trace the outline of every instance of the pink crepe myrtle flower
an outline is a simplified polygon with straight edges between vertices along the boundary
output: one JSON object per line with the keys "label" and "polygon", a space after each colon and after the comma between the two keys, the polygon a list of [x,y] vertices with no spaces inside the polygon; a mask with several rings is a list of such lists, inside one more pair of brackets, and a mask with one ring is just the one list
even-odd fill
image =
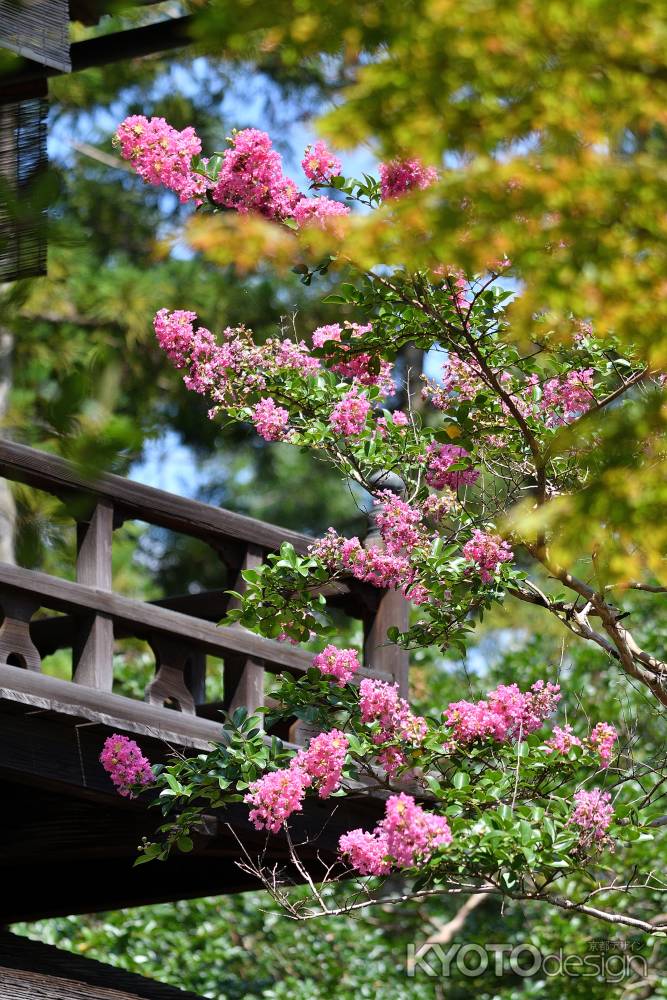
{"label": "pink crepe myrtle flower", "polygon": [[320,734],[311,739],[307,749],[299,751],[293,760],[291,766],[304,770],[311,780],[312,785],[318,790],[319,797],[326,798],[340,787],[342,771],[349,746],[348,738],[339,730],[335,729],[328,732]]}
{"label": "pink crepe myrtle flower", "polygon": [[554,710],[560,698],[559,685],[537,681],[528,692],[522,692],[516,684],[499,686],[488,694],[486,698],[475,702],[464,700],[452,703],[444,711],[445,722],[451,727],[453,739],[464,744],[480,739],[492,738],[502,742],[524,737],[537,730]]}
{"label": "pink crepe myrtle flower", "polygon": [[349,682],[360,667],[357,650],[351,648],[339,649],[330,643],[325,649],[314,657],[312,665],[324,675],[337,681],[338,686],[342,687]]}
{"label": "pink crepe myrtle flower", "polygon": [[291,767],[269,772],[250,784],[248,792],[244,798],[244,802],[252,807],[249,818],[257,830],[265,829],[274,834],[279,832],[283,824],[293,813],[301,810],[305,793],[311,782],[310,776],[301,767]]}
{"label": "pink crepe myrtle flower", "polygon": [[566,375],[549,379],[542,384],[539,401],[533,401],[534,387],[539,385],[539,378],[537,374],[531,375],[523,395],[527,410],[544,419],[546,426],[550,428],[567,425],[587,412],[596,401],[593,387],[594,375],[592,368],[569,371]]}
{"label": "pink crepe myrtle flower", "polygon": [[432,167],[426,167],[417,157],[409,159],[395,159],[386,163],[379,163],[381,196],[383,200],[398,198],[413,190],[426,189],[438,180],[437,171]]}
{"label": "pink crepe myrtle flower", "polygon": [[567,754],[572,747],[578,746],[582,745],[581,741],[572,731],[572,726],[568,724],[564,727],[554,727],[552,735],[546,742],[546,746],[549,752],[563,754]]}
{"label": "pink crepe myrtle flower", "polygon": [[287,435],[287,428],[289,420],[289,413],[285,408],[277,406],[271,397],[267,397],[260,400],[252,409],[252,420],[259,435],[269,442],[284,440]]}
{"label": "pink crepe myrtle flower", "polygon": [[150,762],[142,753],[140,748],[135,741],[123,735],[113,734],[106,739],[100,757],[100,761],[120,795],[124,797],[134,797],[137,786],[148,785],[153,779],[153,774]]}
{"label": "pink crepe myrtle flower", "polygon": [[330,324],[319,327],[312,333],[312,342],[315,347],[320,348],[329,341],[340,342],[342,330],[342,327],[337,324]]}
{"label": "pink crepe myrtle flower", "polygon": [[378,492],[376,497],[375,516],[376,522],[385,547],[385,551],[391,554],[396,554],[405,549],[412,549],[423,541],[425,536],[420,510],[407,503],[390,490],[383,490]]}
{"label": "pink crepe myrtle flower", "polygon": [[464,360],[455,352],[450,352],[446,361],[442,368],[442,377],[439,384],[427,382],[422,391],[422,397],[430,400],[433,406],[445,412],[458,402],[469,401],[473,400],[484,387],[484,383],[481,377],[481,370],[474,359]]}
{"label": "pink crepe myrtle flower", "polygon": [[329,418],[329,423],[333,431],[337,434],[345,437],[358,435],[363,431],[370,408],[370,403],[366,396],[360,394],[357,388],[353,386],[334,407]]}
{"label": "pink crepe myrtle flower", "polygon": [[581,847],[588,848],[592,846],[602,847],[611,842],[606,832],[611,824],[614,813],[610,793],[597,788],[589,791],[582,789],[575,793],[574,797],[575,807],[568,821],[569,824],[579,827],[579,843]]}
{"label": "pink crepe myrtle flower", "polygon": [[270,219],[281,221],[291,215],[298,200],[301,196],[294,182],[283,174],[280,154],[273,148],[271,140],[266,132],[250,128],[233,133],[230,140],[231,146],[224,152],[221,165],[215,185],[212,190],[212,198],[217,204],[237,211],[241,214],[256,213]]}
{"label": "pink crepe myrtle flower", "polygon": [[383,588],[406,589],[412,584],[414,577],[414,570],[408,558],[404,556],[388,553],[379,547],[364,548],[358,537],[346,538],[330,528],[324,536],[309,547],[310,552],[325,563],[333,571],[342,571],[349,573],[357,579]]}
{"label": "pink crepe myrtle flower", "polygon": [[307,146],[301,164],[306,177],[313,182],[323,184],[329,182],[332,177],[341,175],[342,166],[341,162],[332,152],[322,139]]}
{"label": "pink crepe myrtle flower", "polygon": [[387,859],[388,848],[386,835],[377,831],[372,832],[355,829],[341,836],[339,843],[339,852],[359,874],[366,876],[380,876],[389,874],[391,870],[391,862]]}
{"label": "pink crepe myrtle flower", "polygon": [[[351,354],[349,346],[345,343],[337,354],[338,360],[330,365],[332,371],[345,377],[349,377],[357,384],[366,386],[377,385],[387,395],[393,394],[396,388],[392,378],[392,365],[384,360],[380,360],[378,372],[372,371],[373,359],[367,352]],[[313,346],[320,348],[329,342],[340,343],[343,329],[339,324],[330,324],[317,328],[312,335]],[[363,325],[347,322],[343,326],[349,331],[354,339],[359,339],[372,330],[372,324]],[[350,354],[349,359],[345,360],[340,359],[340,351]]]}
{"label": "pink crepe myrtle flower", "polygon": [[618,738],[618,733],[614,726],[605,722],[601,722],[594,727],[589,736],[588,741],[591,747],[598,752],[603,769],[608,767],[611,757],[613,747]]}
{"label": "pink crepe myrtle flower", "polygon": [[130,161],[139,176],[147,183],[163,186],[177,193],[181,202],[203,197],[207,186],[207,180],[191,170],[191,159],[201,152],[201,141],[191,126],[179,132],[171,126],[162,118],[154,117],[149,120],[140,114],[126,118],[118,127],[115,140],[119,146],[123,159]]}
{"label": "pink crepe myrtle flower", "polygon": [[479,470],[470,467],[459,469],[452,469],[452,466],[469,457],[469,451],[459,446],[433,442],[427,447],[426,458],[426,482],[435,489],[442,489],[448,487],[455,490],[462,486],[474,484],[479,476]]}
{"label": "pink crepe myrtle flower", "polygon": [[294,204],[292,214],[297,223],[301,227],[309,225],[321,228],[329,228],[330,221],[349,215],[351,209],[341,202],[322,196],[309,198],[301,197]]}
{"label": "pink crepe myrtle flower", "polygon": [[300,372],[306,376],[319,370],[320,364],[318,359],[311,356],[308,346],[302,341],[295,342],[287,338],[280,340],[269,338],[264,345],[264,349],[273,351],[276,367],[292,369]]}
{"label": "pink crepe myrtle flower", "polygon": [[341,775],[349,745],[348,739],[341,731],[335,730],[320,734],[311,740],[306,750],[301,750],[292,758],[288,767],[267,773],[250,784],[248,792],[243,801],[252,807],[249,817],[256,829],[277,833],[293,813],[300,811],[308,788],[317,788],[320,798],[326,798],[340,786]]}
{"label": "pink crepe myrtle flower", "polygon": [[[427,724],[423,718],[412,713],[406,700],[399,696],[397,685],[365,677],[360,684],[360,705],[361,721],[366,724],[379,723],[378,731],[373,735],[373,742],[379,745],[385,742],[394,741],[413,747],[420,746],[427,734]],[[400,747],[384,749],[379,756],[380,763],[391,776],[407,761]]]}
{"label": "pink crepe myrtle flower", "polygon": [[412,867],[418,863],[428,861],[438,847],[451,845],[452,835],[446,818],[426,811],[411,796],[402,793],[389,797],[385,806],[385,815],[372,832],[354,830],[340,837],[339,852],[362,875],[387,875],[393,866]]}
{"label": "pink crepe myrtle flower", "polygon": [[376,423],[376,429],[380,438],[385,439],[386,437],[388,428],[390,424],[394,427],[404,429],[409,423],[408,416],[401,410],[392,411],[389,421],[384,415],[377,418]]}
{"label": "pink crepe myrtle flower", "polygon": [[193,325],[197,318],[196,313],[190,311],[178,310],[171,312],[164,308],[157,312],[154,318],[154,327],[159,345],[176,367],[181,368],[185,365],[195,337]]}
{"label": "pink crepe myrtle flower", "polygon": [[513,558],[513,552],[511,546],[498,535],[487,533],[474,528],[471,539],[463,547],[462,551],[465,558],[475,565],[476,570],[484,583],[490,582],[498,571],[503,563],[511,562]]}

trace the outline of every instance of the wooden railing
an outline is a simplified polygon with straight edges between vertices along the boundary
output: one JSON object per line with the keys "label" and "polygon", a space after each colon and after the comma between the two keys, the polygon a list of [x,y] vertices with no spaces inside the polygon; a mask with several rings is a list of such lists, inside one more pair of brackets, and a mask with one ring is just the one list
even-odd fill
{"label": "wooden railing", "polygon": [[[253,711],[265,703],[264,674],[286,671],[298,675],[310,666],[311,655],[286,643],[265,639],[239,627],[216,626],[230,605],[226,589],[243,589],[242,570],[258,565],[269,551],[277,550],[285,540],[303,553],[312,539],[301,534],[108,474],[88,482],[65,460],[16,444],[0,440],[0,476],[47,492],[62,499],[77,522],[76,582],[0,562],[0,607],[4,616],[0,631],[0,696],[97,720],[110,720],[136,731],[165,732],[192,745],[204,745],[219,727],[211,722],[220,707],[230,710],[242,705]],[[220,560],[224,583],[218,591],[179,595],[151,603],[122,596],[112,590],[112,548],[114,531],[125,522],[135,519],[203,540],[212,548],[211,558]],[[362,620],[365,640],[363,674],[397,682],[403,695],[407,692],[407,655],[385,640],[389,625],[407,626],[407,601],[395,592],[384,592],[351,580],[326,587],[327,600],[350,617]],[[114,642],[130,636],[145,640],[155,656],[155,673],[145,689],[145,706],[111,693],[114,681]],[[42,658],[62,648],[72,648],[72,680],[62,681],[42,674]],[[206,699],[206,654],[221,658],[224,664],[224,699],[211,705]],[[40,609],[58,612],[58,616],[33,618]],[[181,712],[178,723],[172,708]]]}

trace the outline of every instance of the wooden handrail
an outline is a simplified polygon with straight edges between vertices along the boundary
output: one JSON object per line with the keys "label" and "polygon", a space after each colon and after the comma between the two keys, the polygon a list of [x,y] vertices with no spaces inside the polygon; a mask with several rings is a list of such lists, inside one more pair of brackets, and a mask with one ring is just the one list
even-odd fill
{"label": "wooden handrail", "polygon": [[5,563],[0,563],[0,585],[30,597],[38,597],[45,607],[80,615],[84,611],[106,615],[138,636],[149,633],[156,633],[183,639],[213,655],[223,657],[230,653],[245,655],[261,661],[269,671],[287,670],[303,674],[311,665],[312,655],[286,644],[262,637],[239,627],[217,627],[209,622],[162,607],[122,596]]}
{"label": "wooden handrail", "polygon": [[91,481],[80,475],[72,464],[64,459],[29,447],[0,439],[0,476],[23,483],[64,499],[81,494],[90,498],[91,511],[95,501],[104,500],[113,502],[116,521],[137,519],[209,542],[214,547],[227,539],[256,545],[266,550],[277,550],[284,541],[290,542],[299,553],[304,553],[313,539],[306,535],[259,520],[186,498],[115,475],[103,474]]}
{"label": "wooden handrail", "polygon": [[[267,551],[277,551],[285,541],[303,554],[312,540],[306,535],[109,474],[88,479],[65,459],[0,439],[0,475],[60,497],[77,524],[77,582],[73,582],[0,562],[0,603],[4,616],[0,629],[0,660],[40,674],[42,656],[63,647],[72,649],[73,682],[102,694],[112,692],[114,640],[129,636],[147,640],[155,657],[156,673],[144,692],[150,705],[175,704],[192,716],[206,703],[206,653],[224,660],[224,705],[227,709],[242,705],[252,710],[264,703],[264,671],[303,674],[312,664],[312,654],[287,644],[268,639],[240,627],[217,627],[211,623],[225,612],[224,589],[208,595],[185,595],[155,603],[130,599],[112,592],[112,549],[113,529],[126,520],[136,519],[203,540],[221,556],[236,590],[244,589],[241,569],[260,565]],[[337,606],[364,624],[364,667],[358,674],[398,683],[401,695],[408,695],[408,657],[406,651],[387,643],[387,628],[393,624],[404,630],[408,622],[408,601],[396,591],[383,591],[350,578],[344,582],[334,581],[322,588]],[[64,613],[69,618],[31,623],[32,615],[41,607]]]}

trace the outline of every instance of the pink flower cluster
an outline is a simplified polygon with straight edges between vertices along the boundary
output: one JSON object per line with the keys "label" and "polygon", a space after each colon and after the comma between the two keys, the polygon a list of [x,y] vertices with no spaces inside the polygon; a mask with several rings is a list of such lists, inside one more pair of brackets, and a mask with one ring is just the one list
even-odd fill
{"label": "pink flower cluster", "polygon": [[436,169],[432,167],[426,167],[417,157],[408,159],[396,159],[379,165],[381,197],[385,200],[401,197],[412,190],[422,190],[427,188],[437,181],[438,177]]}
{"label": "pink flower cluster", "polygon": [[[422,743],[427,733],[427,724],[423,718],[412,713],[406,700],[399,696],[397,685],[365,677],[360,684],[360,705],[361,721],[366,724],[378,723],[379,727],[373,738],[373,742],[378,745],[390,741],[405,743],[415,747]],[[391,776],[405,763],[405,756],[399,747],[392,747],[382,750],[378,757],[383,766]]]}
{"label": "pink flower cluster", "polygon": [[311,740],[307,749],[299,751],[293,761],[293,766],[300,768],[307,774],[313,787],[317,788],[320,798],[327,798],[335,790],[340,787],[341,775],[349,745],[348,739],[341,731],[334,729],[329,732],[320,734]]}
{"label": "pink flower cluster", "polygon": [[364,548],[358,537],[346,538],[340,535],[332,528],[325,535],[311,546],[309,551],[324,562],[330,570],[348,572],[355,578],[382,588],[402,588],[412,581],[414,571],[408,559],[404,557],[387,553],[378,547]]}
{"label": "pink flower cluster", "polygon": [[137,743],[133,740],[123,735],[113,734],[106,739],[100,757],[100,761],[120,795],[127,797],[134,797],[134,793],[137,786],[148,785],[153,779],[153,774],[150,762],[142,753]]}
{"label": "pink flower cluster", "polygon": [[554,710],[561,696],[559,686],[539,680],[526,692],[522,692],[516,684],[499,686],[488,694],[486,699],[475,702],[463,700],[449,704],[444,713],[446,724],[451,727],[453,738],[461,743],[466,744],[478,739],[492,738],[500,742],[522,738],[537,730]]}
{"label": "pink flower cluster", "polygon": [[181,202],[202,197],[206,189],[206,178],[192,172],[190,160],[201,152],[201,141],[191,126],[179,132],[162,119],[154,117],[149,120],[142,116],[134,115],[125,119],[117,129],[116,137],[123,158],[130,161],[137,173],[145,182],[155,185],[163,185],[178,194]]}
{"label": "pink flower cluster", "polygon": [[271,397],[267,397],[260,400],[252,409],[252,419],[259,435],[268,441],[277,441],[284,440],[287,435],[287,427],[289,420],[289,413],[285,408],[277,406]]}
{"label": "pink flower cluster", "polygon": [[216,183],[212,191],[213,200],[224,207],[234,209],[242,214],[253,212],[273,220],[282,221],[293,216],[299,225],[314,224],[324,228],[331,217],[340,217],[349,214],[349,207],[339,202],[323,197],[310,198],[303,196],[294,182],[283,174],[281,157],[273,147],[268,133],[255,129],[246,129],[232,134],[231,148],[225,151]]}
{"label": "pink flower cluster", "polygon": [[233,209],[242,214],[253,212],[270,219],[281,220],[292,215],[300,194],[294,182],[283,175],[281,156],[273,147],[269,135],[261,130],[249,128],[234,133],[230,139],[231,147],[224,152],[216,183],[212,189],[213,201],[226,208]]}
{"label": "pink flower cluster", "polygon": [[467,297],[468,287],[464,272],[457,268],[450,265],[439,265],[433,269],[433,275],[447,279],[447,285],[451,290],[454,303],[457,309],[461,312],[467,311],[469,304]]}
{"label": "pink flower cluster", "polygon": [[[545,418],[546,426],[551,428],[568,424],[589,410],[595,401],[593,386],[594,371],[590,368],[570,371],[566,376],[550,379],[543,384],[541,398],[538,404],[539,411]],[[536,381],[538,376],[532,376],[531,381]]]}
{"label": "pink flower cluster", "polygon": [[474,359],[464,360],[455,352],[450,352],[446,362],[442,368],[442,379],[440,385],[424,387],[423,393],[426,397],[430,397],[433,404],[437,409],[446,410],[453,400],[464,401],[471,401],[484,386],[481,376],[481,369]]}
{"label": "pink flower cluster", "polygon": [[[409,422],[408,416],[402,410],[396,410],[391,414],[390,423],[395,427],[403,428],[407,426]],[[387,430],[389,423],[385,416],[381,416],[377,418],[376,425],[378,435],[383,439],[386,438]]]}
{"label": "pink flower cluster", "polygon": [[552,735],[549,740],[545,744],[549,751],[562,754],[567,754],[572,747],[578,746],[582,745],[581,741],[572,731],[572,726],[568,724],[564,727],[554,727]]}
{"label": "pink flower cluster", "polygon": [[[208,190],[216,205],[245,214],[254,213],[279,222],[293,217],[300,226],[308,224],[326,228],[330,219],[349,215],[349,206],[325,197],[310,198],[303,195],[293,180],[283,174],[282,160],[267,133],[253,128],[235,131],[229,141],[231,146],[222,154],[222,160],[215,182],[192,171],[191,159],[201,153],[201,141],[191,126],[179,132],[161,118],[146,119],[142,116],[130,116],[121,123],[116,134],[123,158],[130,161],[137,172],[146,182],[167,187],[178,194],[182,203],[194,198],[199,204]],[[321,141],[308,150],[302,165],[311,179],[324,182],[340,171],[340,163]]]}
{"label": "pink flower cluster", "polygon": [[[176,368],[181,368],[186,365],[194,345],[196,337],[193,325],[197,318],[196,313],[190,311],[178,310],[171,312],[166,309],[160,309],[154,318],[154,327],[159,345],[165,352]],[[209,340],[213,343],[212,334],[204,328],[200,328],[197,332],[201,340]]]}
{"label": "pink flower cluster", "polygon": [[503,563],[511,562],[513,558],[513,552],[511,546],[498,535],[488,534],[478,529],[474,529],[471,538],[463,547],[462,551],[464,556],[469,562],[474,563],[483,583],[489,583],[498,571]]}
{"label": "pink flower cluster", "polygon": [[425,540],[425,535],[420,511],[403,500],[390,490],[382,490],[377,493],[377,504],[375,510],[375,518],[387,553],[394,554],[399,554],[405,550],[410,550]]}
{"label": "pink flower cluster", "polygon": [[[265,391],[268,379],[278,377],[283,369],[297,370],[306,377],[319,369],[319,361],[311,356],[305,343],[270,338],[261,345],[255,344],[249,331],[242,327],[236,329],[226,328],[222,335],[222,343],[218,344],[210,331],[203,327],[194,328],[196,313],[163,309],[155,315],[154,325],[159,345],[177,368],[189,368],[184,380],[188,388],[201,394],[209,394],[215,403],[221,406],[244,405],[248,393]],[[283,408],[276,407],[275,412],[269,404],[259,407],[258,416],[261,427],[271,434],[286,426]]]}
{"label": "pink flower cluster", "polygon": [[360,667],[360,664],[357,651],[351,648],[339,649],[330,643],[323,651],[314,657],[312,665],[324,675],[335,679],[341,688],[349,682]]}
{"label": "pink flower cluster", "polygon": [[323,184],[329,182],[332,177],[341,175],[342,166],[341,161],[333,154],[324,141],[320,140],[313,144],[309,144],[305,150],[301,165],[307,178],[315,183]]}
{"label": "pink flower cluster", "polygon": [[[349,377],[358,384],[367,386],[376,385],[387,395],[393,394],[396,388],[392,378],[392,365],[388,362],[381,359],[378,372],[371,371],[372,356],[366,352],[358,354],[354,354],[347,360],[329,364],[332,371],[345,377]],[[343,328],[338,324],[330,324],[317,328],[312,335],[313,346],[320,348],[329,342],[340,343],[343,329],[350,331],[353,338],[358,339],[372,330],[372,323],[364,326],[346,321]],[[341,346],[342,351],[349,352],[351,348],[346,344]]]}
{"label": "pink flower cluster", "polygon": [[460,446],[445,444],[440,445],[433,441],[428,447],[426,455],[427,467],[425,478],[427,483],[435,489],[441,489],[448,487],[455,490],[465,485],[473,485],[479,477],[479,471],[473,468],[454,469],[450,467],[469,457],[469,452]]}
{"label": "pink flower cluster", "polygon": [[295,812],[300,811],[309,781],[304,769],[290,768],[269,772],[250,784],[248,793],[244,796],[244,802],[253,807],[248,815],[256,830],[265,829],[272,833],[278,833],[286,820]]}
{"label": "pink flower cluster", "polygon": [[[617,731],[613,725],[603,722],[597,724],[590,733],[587,742],[590,748],[599,754],[602,769],[608,767],[611,758],[613,747],[618,738]],[[554,726],[552,737],[547,741],[546,746],[550,751],[565,754],[574,746],[583,746],[582,741],[573,734],[571,725],[567,725],[563,728]]]}
{"label": "pink flower cluster", "polygon": [[361,875],[387,875],[394,865],[401,867],[411,867],[420,862],[428,861],[436,849],[441,846],[448,846],[453,838],[446,818],[425,811],[411,796],[401,793],[388,798],[385,808],[385,816],[372,832],[354,830],[342,836],[339,843],[339,851]]}
{"label": "pink flower cluster", "polygon": [[607,792],[596,788],[589,791],[581,789],[574,795],[575,807],[567,823],[580,827],[579,840],[580,846],[587,848],[594,845],[600,847],[604,846],[609,841],[606,832],[611,824],[614,812],[611,803],[611,795]]}
{"label": "pink flower cluster", "polygon": [[589,743],[591,747],[599,753],[602,768],[608,767],[611,758],[613,747],[618,738],[618,734],[614,726],[607,723],[601,722],[594,727],[589,736]]}
{"label": "pink flower cluster", "polygon": [[320,228],[327,228],[328,224],[331,219],[344,217],[350,214],[350,208],[341,202],[322,196],[314,197],[300,197],[293,208],[292,214],[299,226],[314,225]]}
{"label": "pink flower cluster", "polygon": [[366,396],[359,393],[358,389],[354,385],[334,407],[329,418],[329,423],[332,429],[336,434],[347,437],[361,434],[365,426],[367,417],[370,410],[370,404]]}
{"label": "pink flower cluster", "polygon": [[301,809],[306,792],[309,787],[316,788],[320,797],[326,798],[340,786],[341,775],[349,743],[346,736],[338,730],[320,734],[311,740],[307,749],[299,751],[291,760],[289,767],[268,773],[250,784],[248,792],[243,801],[252,807],[249,817],[256,829],[277,833],[290,816]]}

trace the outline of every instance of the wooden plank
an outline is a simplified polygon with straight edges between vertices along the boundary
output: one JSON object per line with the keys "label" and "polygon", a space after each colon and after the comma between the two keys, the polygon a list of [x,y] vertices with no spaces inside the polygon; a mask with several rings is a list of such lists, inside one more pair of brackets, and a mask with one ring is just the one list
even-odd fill
{"label": "wooden plank", "polygon": [[376,613],[366,622],[364,648],[364,664],[367,670],[377,676],[378,671],[391,676],[392,680],[398,684],[401,697],[408,698],[409,652],[387,640],[387,629],[392,626],[397,626],[401,632],[407,630],[409,622],[409,602],[397,591],[391,590],[384,593]]}
{"label": "wooden plank", "polygon": [[298,674],[308,669],[312,659],[310,654],[285,644],[264,638],[239,627],[216,627],[205,621],[154,605],[98,590],[5,563],[0,563],[0,586],[5,585],[14,591],[39,597],[43,606],[79,615],[86,610],[105,614],[131,630],[131,634],[140,637],[155,632],[182,638],[212,654],[223,657],[227,652],[244,654],[265,664],[266,669],[275,672],[288,670]]}
{"label": "wooden plank", "polygon": [[292,543],[297,551],[304,553],[313,540],[308,536],[220,508],[176,496],[167,492],[114,475],[104,474],[93,482],[82,477],[71,464],[63,459],[28,447],[0,439],[0,475],[8,479],[18,481],[66,499],[71,498],[73,493],[87,494],[92,501],[106,500],[114,503],[117,516],[121,519],[138,519],[194,537],[198,537],[214,545],[228,538],[249,542],[267,550],[277,550],[284,540]]}
{"label": "wooden plank", "polygon": [[183,746],[206,750],[212,741],[219,739],[221,730],[219,723],[84,686],[47,675],[34,673],[18,667],[0,665],[0,699],[32,706],[36,709],[53,712],[101,724],[108,727],[141,734]]}
{"label": "wooden plank", "polygon": [[80,998],[84,1000],[195,1000],[204,1000],[197,995],[134,973],[119,969],[92,959],[14,934],[0,932],[0,980],[6,993],[0,993],[15,1000],[55,997]]}
{"label": "wooden plank", "polygon": [[[112,544],[114,513],[113,504],[104,498],[96,504],[90,521],[77,523],[77,580],[80,584],[106,591],[112,591]],[[94,614],[81,623],[78,638],[73,650],[73,681],[102,690],[112,691],[113,683],[113,649],[114,635],[112,618],[105,614]]]}

